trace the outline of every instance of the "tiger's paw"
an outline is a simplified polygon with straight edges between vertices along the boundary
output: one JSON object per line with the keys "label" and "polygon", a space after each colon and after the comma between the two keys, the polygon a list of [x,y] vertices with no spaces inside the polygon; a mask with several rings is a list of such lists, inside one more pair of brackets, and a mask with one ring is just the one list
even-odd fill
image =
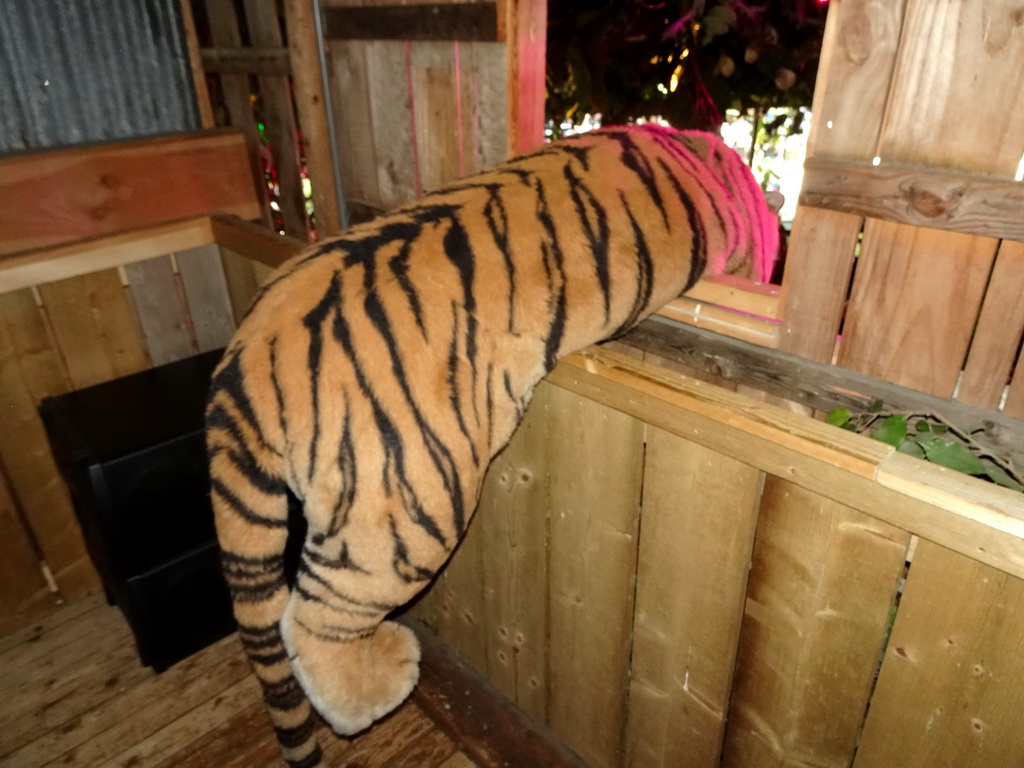
{"label": "tiger's paw", "polygon": [[383,622],[370,637],[344,642],[329,641],[319,638],[293,619],[292,611],[287,611],[281,625],[293,672],[315,708],[334,730],[341,735],[351,735],[363,730],[394,709],[408,697],[418,680],[420,652],[418,641],[410,628],[390,621]]}

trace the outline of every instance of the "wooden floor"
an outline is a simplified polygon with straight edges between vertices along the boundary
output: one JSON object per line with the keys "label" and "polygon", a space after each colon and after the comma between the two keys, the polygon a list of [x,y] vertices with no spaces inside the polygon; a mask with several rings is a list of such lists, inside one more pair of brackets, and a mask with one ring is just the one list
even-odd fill
{"label": "wooden floor", "polygon": [[[158,675],[139,664],[129,629],[120,613],[97,596],[69,607],[18,633],[0,639],[0,768],[33,768],[47,766],[79,766],[83,768],[169,768],[183,766],[198,768],[258,768],[283,766],[268,717],[261,702],[258,682],[250,671],[237,637],[233,635]],[[320,735],[326,765],[353,768],[474,768],[474,764],[412,701],[355,740],[340,739],[324,728]]]}

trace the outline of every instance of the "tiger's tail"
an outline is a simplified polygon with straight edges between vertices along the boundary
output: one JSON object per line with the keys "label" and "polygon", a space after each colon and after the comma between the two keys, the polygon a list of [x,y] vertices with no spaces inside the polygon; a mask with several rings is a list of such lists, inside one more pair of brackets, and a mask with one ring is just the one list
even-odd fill
{"label": "tiger's tail", "polygon": [[207,413],[207,444],[210,461],[211,497],[221,550],[223,570],[231,593],[239,636],[260,684],[285,759],[292,768],[314,768],[321,765],[322,753],[314,733],[315,721],[310,702],[293,673],[282,638],[280,623],[290,596],[285,574],[284,555],[288,534],[288,499],[283,458],[263,441],[257,420],[242,386],[236,359],[228,359],[215,377]]}

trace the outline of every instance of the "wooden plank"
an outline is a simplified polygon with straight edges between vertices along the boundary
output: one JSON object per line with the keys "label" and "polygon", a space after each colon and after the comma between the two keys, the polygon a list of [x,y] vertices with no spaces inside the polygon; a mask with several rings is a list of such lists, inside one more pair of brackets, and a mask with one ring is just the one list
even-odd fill
{"label": "wooden plank", "polygon": [[[12,492],[4,470],[0,465],[0,539],[3,543],[3,557],[0,561],[0,636],[12,633],[36,619],[42,614],[56,607],[55,596],[51,594],[41,571],[41,554],[26,525],[25,516]],[[0,655],[0,664],[6,663]]]}
{"label": "wooden plank", "polygon": [[[228,123],[243,135],[250,181],[260,212],[251,218],[258,218],[269,227],[273,221],[268,204],[268,196],[261,159],[261,140],[253,110],[252,85],[249,75],[224,73],[219,76],[223,104],[227,111]],[[236,6],[232,0],[204,0],[209,27],[210,37],[215,46],[238,48],[242,43]]]}
{"label": "wooden plank", "polygon": [[945,511],[912,496],[884,486],[875,480],[880,462],[893,452],[892,448],[865,437],[840,430],[763,403],[660,370],[634,359],[596,348],[587,351],[587,356],[569,356],[547,376],[551,383],[693,441],[865,513],[881,521],[930,540],[1019,577],[1024,577],[1024,509],[1016,507],[1013,516],[998,511],[1005,497],[999,490],[977,479],[967,479],[975,485],[977,499],[992,497],[985,518],[979,520],[972,509]]}
{"label": "wooden plank", "polygon": [[917,460],[900,453],[894,453],[879,464],[877,480],[880,485],[897,490],[909,498],[917,499],[954,514],[969,515],[972,519],[984,522],[992,528],[1017,532],[1024,517],[1021,493],[978,481],[963,473]]}
{"label": "wooden plank", "polygon": [[508,127],[507,120],[509,95],[506,45],[502,43],[460,43],[455,47],[459,57],[462,113],[462,153],[464,174],[470,175],[491,167],[507,158],[509,153]]}
{"label": "wooden plank", "polygon": [[201,126],[205,129],[215,128],[216,123],[206,81],[203,63],[201,59],[196,27],[192,10],[191,0],[180,0],[179,6],[181,15],[181,19],[187,46],[189,62]]}
{"label": "wooden plank", "polygon": [[[307,240],[307,221],[302,181],[302,164],[299,157],[298,134],[288,74],[260,74],[258,83],[266,134],[276,170],[279,192],[279,201],[285,232],[303,240]],[[276,3],[270,4],[256,0],[244,0],[246,23],[251,43],[258,46],[282,47],[283,39]]]}
{"label": "wooden plank", "polygon": [[[27,290],[0,295],[0,410],[3,414],[3,427],[0,431],[0,456],[33,538],[37,541],[65,599],[72,600],[82,597],[98,584],[98,578],[91,567],[68,494],[54,463],[44,429],[36,408],[42,397],[63,393],[68,387],[67,374],[31,293]],[[35,583],[38,569],[25,576],[31,583]]]}
{"label": "wooden plank", "polygon": [[5,660],[11,665],[4,673],[5,690],[19,698],[33,694],[38,689],[51,687],[64,679],[75,677],[79,667],[92,661],[104,642],[121,642],[130,635],[121,616],[116,611],[96,610],[88,617],[93,620],[92,633],[77,632],[71,635],[53,633],[38,642],[41,647],[31,645],[18,647],[8,654]]}
{"label": "wooden plank", "polygon": [[211,219],[212,238],[221,248],[233,251],[250,260],[275,268],[294,256],[307,247],[306,243],[295,238],[281,235],[265,228],[241,220],[236,217],[216,216]]}
{"label": "wooden plank", "polygon": [[218,766],[222,768],[251,768],[257,764],[258,755],[274,756],[280,761],[279,748],[273,735],[273,725],[264,703],[259,702],[241,710],[195,741],[185,746],[159,763],[153,768],[180,768],[184,766]]}
{"label": "wooden plank", "polygon": [[492,642],[492,629],[487,623],[484,561],[487,556],[494,556],[498,553],[485,552],[487,518],[470,527],[433,588],[438,594],[435,619],[438,636],[477,670],[486,671],[489,665],[488,649]]}
{"label": "wooden plank", "polygon": [[779,286],[763,283],[732,275],[707,276],[701,279],[685,293],[686,297],[700,302],[713,304],[729,309],[769,319],[779,319]]}
{"label": "wooden plank", "polygon": [[542,144],[544,139],[545,55],[547,20],[547,0],[505,0],[508,47],[507,57],[508,65],[508,127],[509,155],[513,156],[529,152]]}
{"label": "wooden plank", "polygon": [[648,432],[630,682],[625,765],[658,768],[717,766],[724,734],[763,475],[757,470],[656,428]]}
{"label": "wooden plank", "polygon": [[212,241],[210,218],[204,215],[176,221],[78,241],[64,245],[25,251],[0,259],[0,293],[38,285],[123,265],[176,251],[200,246]]}
{"label": "wooden plank", "polygon": [[907,0],[843,0],[829,7],[812,108],[814,116],[808,140],[808,158],[837,157],[869,161],[876,155],[877,145],[896,62]]}
{"label": "wooden plank", "polygon": [[725,336],[738,339],[769,348],[773,348],[778,345],[780,337],[780,325],[775,322],[744,314],[684,296],[673,300],[658,310],[655,315],[692,326],[708,329]]}
{"label": "wooden plank", "polygon": [[429,632],[417,628],[422,648],[421,679],[413,694],[413,701],[468,754],[470,761],[456,761],[453,766],[469,765],[481,768],[583,768],[584,764],[554,738],[550,731],[518,709],[495,688],[491,680],[480,675]]}
{"label": "wooden plank", "polygon": [[236,327],[241,324],[258,290],[260,282],[255,271],[256,263],[245,257],[225,247],[221,247],[220,250],[228,294]]}
{"label": "wooden plank", "polygon": [[340,204],[335,183],[330,138],[327,123],[324,90],[327,86],[322,81],[318,54],[319,49],[314,20],[314,4],[305,0],[284,0],[283,4],[292,72],[295,104],[302,136],[305,157],[312,188],[312,196],[317,224],[317,234],[319,238],[334,234],[341,230]]}
{"label": "wooden plank", "polygon": [[[9,724],[0,735],[0,754],[7,756],[29,743],[39,734],[58,728],[74,718],[102,704],[117,695],[119,686],[132,686],[153,673],[139,666],[130,632],[125,624],[119,623],[106,633],[94,635],[95,651],[85,660],[25,694],[4,703],[5,721]],[[8,768],[26,764],[5,756],[0,766]],[[104,641],[110,643],[108,649],[99,644]],[[84,762],[77,765],[97,765]]]}
{"label": "wooden plank", "polygon": [[998,242],[969,235],[925,229],[871,219],[865,224],[864,239],[838,356],[839,365],[936,395],[951,397],[968,349]]}
{"label": "wooden plank", "polygon": [[222,47],[202,48],[201,53],[201,66],[205,71],[221,73],[290,76],[291,66],[287,48],[281,46],[255,47]]}
{"label": "wooden plank", "polygon": [[[52,639],[57,636],[69,637],[78,631],[74,619],[90,611],[100,609],[106,602],[100,595],[94,594],[74,602],[61,605],[53,612],[35,619],[28,625],[10,633],[3,634],[0,639],[0,668],[7,670],[17,666],[19,655],[25,648],[35,649],[46,648],[43,654],[47,653]],[[53,648],[59,645],[60,641],[53,640]],[[45,637],[47,642],[41,642]]]}
{"label": "wooden plank", "polygon": [[1024,697],[1019,683],[1024,671],[1024,581],[1011,577],[923,540],[916,550],[877,683],[854,766],[858,768],[887,768],[896,764],[908,768],[984,768],[1024,764],[1024,733],[1019,726]]}
{"label": "wooden plank", "polygon": [[1013,180],[924,168],[911,168],[888,165],[877,167],[869,163],[817,158],[809,158],[804,165],[804,173],[799,200],[801,204],[908,224],[990,237],[1024,241],[1024,186]]}
{"label": "wooden plank", "polygon": [[487,676],[492,683],[538,723],[547,722],[547,689],[548,627],[546,602],[537,598],[548,593],[548,505],[550,461],[548,455],[547,384],[540,384],[535,391],[534,397],[510,443],[493,461],[485,479],[478,510],[481,520],[473,524],[482,529],[483,540],[482,582],[484,586],[483,626],[487,636]]}
{"label": "wooden plank", "polygon": [[508,71],[506,65],[506,47],[504,43],[457,43],[455,49],[458,59],[462,121],[462,168],[465,175],[477,173],[508,158],[508,126],[506,122],[508,94]]}
{"label": "wooden plank", "polygon": [[369,88],[369,77],[366,44],[360,41],[336,41],[328,43],[333,63],[331,86],[338,148],[346,201],[350,206],[355,201],[365,204],[377,204],[381,203]]}
{"label": "wooden plank", "polygon": [[910,539],[909,534],[776,477],[768,477],[765,482],[752,564],[722,765],[738,768],[791,765],[848,766],[855,750],[874,675]]}
{"label": "wooden plank", "polygon": [[[324,750],[324,765],[337,764],[363,766],[367,768],[385,768],[399,760],[406,748],[430,728],[431,722],[415,704],[402,706],[386,720],[378,722],[362,737],[354,745],[346,739],[337,739],[328,744]],[[339,760],[343,755],[344,761]]]}
{"label": "wooden plank", "polygon": [[[1018,32],[1020,25],[1019,8],[1010,3],[991,5],[983,2],[935,3],[928,0],[908,0],[898,60],[878,154],[883,164],[932,166],[1013,177],[1024,147],[1024,102],[1020,97],[1019,83],[1011,76],[993,77],[993,73],[1016,73],[1024,70],[1024,37]],[[968,111],[962,107],[965,103],[973,105]]]}
{"label": "wooden plank", "polygon": [[[1024,243],[1004,241],[1000,246],[989,282],[957,394],[958,400],[993,410],[997,408],[1014,367],[1024,331],[1024,303],[1020,300],[1024,287]],[[1024,376],[1024,370],[1019,370],[1019,376]]]}
{"label": "wooden plank", "polygon": [[782,325],[779,341],[779,349],[819,362],[831,362],[843,316],[856,248],[862,225],[861,218],[853,215],[798,206],[793,224],[780,300]]}
{"label": "wooden plank", "polygon": [[173,362],[196,354],[198,350],[190,328],[191,322],[169,255],[127,265],[124,269],[129,285],[129,293],[134,304],[145,343],[147,355],[154,366]]}
{"label": "wooden plank", "polygon": [[214,242],[200,247],[176,253],[175,257],[186,300],[198,351],[202,353],[226,346],[234,332],[235,326],[227,285],[218,247]]}
{"label": "wooden plank", "polygon": [[116,270],[105,270],[41,286],[39,290],[74,387],[82,388],[150,368],[142,336],[130,302]]}
{"label": "wooden plank", "polygon": [[34,660],[57,653],[61,647],[81,634],[79,619],[84,623],[105,620],[104,614],[107,607],[105,599],[102,595],[94,594],[72,603],[66,603],[55,612],[14,633],[0,638],[0,666],[5,678],[21,666],[34,664]]}
{"label": "wooden plank", "polygon": [[34,154],[11,156],[0,161],[0,254],[7,254],[203,214],[218,210],[248,218],[260,216],[242,140],[234,131],[208,131],[202,133],[164,137]]}
{"label": "wooden plank", "polygon": [[410,201],[419,195],[417,152],[412,125],[412,101],[407,68],[406,47],[404,43],[393,41],[372,41],[366,43],[367,69],[372,123],[374,127],[374,137],[380,205],[388,209]]}
{"label": "wooden plank", "polygon": [[420,768],[424,766],[435,766],[441,764],[458,751],[458,746],[444,733],[431,727],[405,748],[398,756],[388,763],[389,768]]}
{"label": "wooden plank", "polygon": [[643,323],[623,339],[624,344],[660,357],[655,362],[662,366],[682,365],[681,371],[724,387],[743,385],[825,412],[841,407],[863,412],[880,398],[888,408],[922,415],[934,414],[972,434],[977,442],[1022,466],[1024,462],[1024,422],[987,409],[929,395],[879,379],[835,366],[812,362],[777,350],[769,350],[702,330],[654,318]]}
{"label": "wooden plank", "polygon": [[548,394],[550,511],[549,607],[550,634],[548,722],[553,731],[592,768],[617,765],[625,720],[633,594],[643,466],[643,423],[565,390],[553,388]]}
{"label": "wooden plank", "polygon": [[497,2],[427,4],[327,7],[324,12],[324,35],[327,40],[364,40],[483,41],[500,42],[504,40],[503,7]]}
{"label": "wooden plank", "polygon": [[[159,721],[162,727],[147,738],[103,762],[72,762],[71,765],[88,766],[101,766],[105,768],[121,768],[126,765],[151,765],[157,763],[218,726],[233,715],[260,701],[262,697],[260,682],[253,676],[247,676],[186,714],[169,722],[163,719]],[[80,753],[76,751],[76,760]]]}
{"label": "wooden plank", "polygon": [[[814,115],[808,139],[808,158],[837,157],[869,161],[877,154],[877,145],[896,58],[906,0],[844,0],[829,7],[812,109]],[[782,292],[780,316],[784,320],[778,348],[818,361],[831,363],[848,289],[855,247],[861,230],[861,217],[798,206],[788,249]]]}
{"label": "wooden plank", "polygon": [[423,192],[431,192],[460,177],[462,173],[460,130],[461,93],[458,88],[459,74],[455,67],[453,43],[416,42],[410,45],[410,76],[413,115],[420,185]]}

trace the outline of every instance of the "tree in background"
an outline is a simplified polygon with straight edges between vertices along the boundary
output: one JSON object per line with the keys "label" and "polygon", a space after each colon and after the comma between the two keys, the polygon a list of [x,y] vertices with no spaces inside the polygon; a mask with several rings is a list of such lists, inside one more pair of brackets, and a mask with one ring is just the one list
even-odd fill
{"label": "tree in background", "polygon": [[[819,0],[667,0],[663,3],[644,0],[549,0],[547,116],[556,125],[580,120],[585,113],[601,113],[603,124],[619,124],[640,118],[659,116],[677,128],[719,129],[726,109],[752,110],[759,116],[772,107],[810,107],[820,52],[827,4]],[[803,112],[795,110],[776,118],[780,123],[789,120],[789,133],[799,133]],[[778,126],[765,125],[763,129],[770,133]]]}

